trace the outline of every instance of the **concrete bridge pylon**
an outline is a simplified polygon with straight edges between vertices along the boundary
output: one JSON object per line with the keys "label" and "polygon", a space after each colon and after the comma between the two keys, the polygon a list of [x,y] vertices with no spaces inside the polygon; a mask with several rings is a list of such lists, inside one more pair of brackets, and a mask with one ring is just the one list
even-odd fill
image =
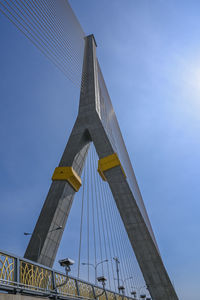
{"label": "concrete bridge pylon", "polygon": [[96,43],[93,35],[90,35],[85,38],[85,47],[79,108],[79,112],[67,144],[58,167],[56,168],[52,177],[52,183],[28,246],[25,253],[24,257],[52,268],[62,235],[62,230],[51,231],[58,226],[65,227],[72,203],[75,195],[81,185],[81,176],[84,165],[91,142],[93,142],[97,153],[99,157],[99,164],[98,171],[103,180],[106,180],[109,185],[122,219],[131,244],[144,277],[148,289],[151,295],[153,300],[179,300],[162,261],[152,229],[137,183],[123,140],[111,102],[107,97],[107,91],[96,55]]}

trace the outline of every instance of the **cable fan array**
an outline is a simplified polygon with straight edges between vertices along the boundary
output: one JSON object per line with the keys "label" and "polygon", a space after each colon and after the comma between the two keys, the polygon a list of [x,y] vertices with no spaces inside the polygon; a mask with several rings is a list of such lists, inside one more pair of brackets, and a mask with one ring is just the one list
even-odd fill
{"label": "cable fan array", "polygon": [[[125,294],[131,295],[131,291],[137,291],[137,295],[144,289],[147,295],[148,292],[145,287],[145,283],[129,240],[116,204],[109,187],[108,183],[103,181],[97,172],[98,160],[97,154],[94,146],[91,142],[82,176],[82,185],[81,189],[74,200],[67,225],[68,230],[76,224],[76,232],[73,231],[73,238],[70,242],[70,247],[66,249],[67,254],[73,255],[73,259],[77,262],[74,267],[74,276],[92,283],[97,284],[97,276],[104,276],[107,280],[106,288],[118,292],[118,278],[116,270],[116,258],[119,262],[119,285],[125,287]],[[80,228],[76,223],[80,222]]]}
{"label": "cable fan array", "polygon": [[67,0],[33,0],[35,1],[27,0],[0,0],[0,12],[4,15],[29,39],[53,64],[76,86],[80,88],[83,57],[84,51],[84,32],[72,10]]}

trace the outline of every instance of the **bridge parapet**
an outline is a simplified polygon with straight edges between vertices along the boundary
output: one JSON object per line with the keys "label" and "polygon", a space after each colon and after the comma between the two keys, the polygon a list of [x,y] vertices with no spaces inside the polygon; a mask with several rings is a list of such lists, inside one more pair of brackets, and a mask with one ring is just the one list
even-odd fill
{"label": "bridge parapet", "polygon": [[[10,293],[15,293],[28,294],[38,296],[43,296],[52,298],[53,296],[62,298],[63,299],[86,299],[113,300],[134,300],[132,297],[124,296],[109,290],[105,290],[105,293],[102,294],[103,289],[85,281],[69,276],[66,284],[62,285],[67,279],[66,275],[63,273],[31,261],[0,250],[0,292],[3,291]],[[99,297],[97,296],[103,294]]]}

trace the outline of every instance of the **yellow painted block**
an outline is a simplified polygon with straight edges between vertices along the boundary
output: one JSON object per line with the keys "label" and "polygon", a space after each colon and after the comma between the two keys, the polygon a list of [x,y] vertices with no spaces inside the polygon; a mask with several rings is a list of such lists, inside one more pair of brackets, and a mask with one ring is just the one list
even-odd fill
{"label": "yellow painted block", "polygon": [[81,179],[72,167],[56,167],[53,175],[52,178],[53,182],[55,180],[63,180],[69,182],[69,183],[74,189],[77,192],[80,188],[82,184]]}
{"label": "yellow painted block", "polygon": [[105,178],[104,172],[108,170],[117,166],[120,166],[123,173],[126,179],[126,175],[118,157],[117,153],[115,153],[113,154],[108,156],[100,159],[98,163],[98,171],[103,180],[106,181],[106,176]]}

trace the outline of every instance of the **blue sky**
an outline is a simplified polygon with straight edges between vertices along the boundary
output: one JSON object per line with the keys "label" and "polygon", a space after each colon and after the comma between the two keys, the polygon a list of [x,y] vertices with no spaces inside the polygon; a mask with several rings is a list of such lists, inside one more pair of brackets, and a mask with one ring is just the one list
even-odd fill
{"label": "blue sky", "polygon": [[[199,136],[200,122],[200,24],[199,13],[200,5],[199,1],[159,0],[94,1],[89,0],[79,1],[71,0],[70,2],[86,34],[94,33],[98,46],[97,51],[100,63],[138,181],[150,218],[164,262],[181,300],[195,300],[199,295],[200,267],[199,255],[200,251],[199,231],[200,227],[199,215],[200,173],[200,140]],[[1,144],[0,151],[0,187],[1,193],[0,248],[22,256],[28,240],[23,236],[23,231],[32,231],[51,182],[51,175],[61,156],[74,122],[77,113],[79,93],[57,69],[4,17],[0,14],[0,82],[1,90],[0,135]],[[62,249],[68,241],[65,233],[61,245]],[[58,254],[61,258],[64,251],[60,249]]]}

